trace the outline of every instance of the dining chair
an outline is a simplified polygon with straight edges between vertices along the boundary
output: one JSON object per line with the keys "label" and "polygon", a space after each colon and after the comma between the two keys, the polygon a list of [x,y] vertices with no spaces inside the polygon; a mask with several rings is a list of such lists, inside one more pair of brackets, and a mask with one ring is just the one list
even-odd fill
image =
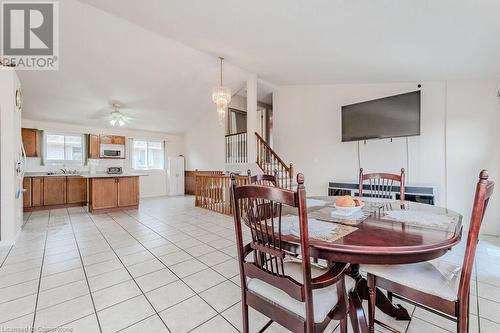
{"label": "dining chair", "polygon": [[252,171],[248,170],[249,184],[268,185],[278,186],[277,185],[277,171],[275,171],[275,175],[263,174],[256,174],[258,175],[251,176],[251,172]]}
{"label": "dining chair", "polygon": [[362,270],[366,272],[369,291],[369,331],[374,332],[376,295],[375,291],[377,287],[392,291],[396,295],[400,296],[422,305],[428,309],[437,310],[440,315],[457,322],[457,332],[462,333],[468,332],[469,302],[470,281],[480,229],[489,200],[494,188],[494,182],[489,180],[487,171],[482,169],[476,188],[465,252],[462,265],[457,267],[444,261],[441,266],[436,262],[426,262],[413,264],[384,266],[376,265],[362,265]]}
{"label": "dining chair", "polygon": [[359,177],[359,197],[362,197],[365,183],[369,186],[370,193],[370,197],[382,199],[392,198],[392,191],[394,187],[394,182],[396,182],[399,187],[400,196],[400,200],[405,200],[405,170],[403,167],[400,174],[382,173],[373,173],[363,174],[363,168],[360,168]]}
{"label": "dining chair", "polygon": [[[310,258],[306,196],[303,174],[297,174],[298,187],[297,192],[272,186],[252,184],[237,186],[234,176],[232,182],[232,202],[240,275],[242,302],[243,333],[249,332],[248,306],[272,319],[264,329],[274,321],[294,332],[323,332],[332,319],[340,320],[341,333],[347,332],[348,301],[346,287],[353,288],[354,282],[351,278],[347,284],[344,275],[349,265],[341,263],[332,264],[328,269],[320,269],[312,266],[310,260],[288,260],[290,251],[284,246],[283,237],[291,237],[282,231],[282,209],[296,209],[298,214],[296,215],[301,258]],[[247,223],[252,240],[247,244],[243,243],[242,219]],[[246,211],[239,208],[245,205]],[[266,207],[263,212],[261,207]]]}

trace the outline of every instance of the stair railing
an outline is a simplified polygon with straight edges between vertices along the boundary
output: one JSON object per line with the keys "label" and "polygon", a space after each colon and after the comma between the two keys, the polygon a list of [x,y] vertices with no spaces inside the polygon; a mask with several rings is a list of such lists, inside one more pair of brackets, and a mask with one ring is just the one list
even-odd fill
{"label": "stair railing", "polygon": [[257,144],[256,148],[257,152],[256,162],[257,164],[265,174],[275,175],[276,173],[278,179],[277,180],[278,186],[284,188],[289,189],[293,189],[293,167],[292,162],[288,165],[284,162],[258,133],[256,131]]}
{"label": "stair railing", "polygon": [[230,134],[225,136],[226,154],[226,163],[230,164],[248,163],[247,152],[247,132],[240,132],[238,133]]}

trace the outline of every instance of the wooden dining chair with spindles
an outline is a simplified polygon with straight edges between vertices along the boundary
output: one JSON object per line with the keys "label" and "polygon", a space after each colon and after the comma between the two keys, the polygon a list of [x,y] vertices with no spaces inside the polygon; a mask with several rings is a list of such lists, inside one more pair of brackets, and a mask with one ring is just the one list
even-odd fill
{"label": "wooden dining chair with spindles", "polygon": [[362,265],[361,269],[367,273],[367,277],[369,292],[369,331],[374,332],[376,295],[375,291],[377,287],[392,291],[397,296],[417,303],[447,318],[457,322],[457,333],[463,333],[468,332],[469,324],[469,294],[471,277],[480,229],[486,209],[494,188],[494,182],[490,180],[486,170],[481,170],[476,187],[464,257],[460,267],[447,262],[425,262],[402,265]]}
{"label": "wooden dining chair with spindles", "polygon": [[393,195],[394,186],[399,186],[399,192],[400,200],[405,200],[405,170],[403,167],[400,174],[382,173],[371,173],[365,174],[363,168],[360,168],[359,177],[359,196],[363,197],[364,190],[366,185],[370,193],[367,195],[372,198],[383,199],[391,199]]}
{"label": "wooden dining chair with spindles", "polygon": [[[332,264],[326,270],[311,266],[306,197],[303,174],[297,175],[298,186],[297,192],[272,186],[251,184],[238,186],[233,176],[232,191],[232,204],[238,256],[242,302],[243,332],[249,333],[248,307],[250,307],[265,315],[274,321],[294,332],[323,332],[332,320],[339,320],[342,333],[347,333],[348,295],[345,287],[353,288],[354,282],[350,278],[347,284],[344,276],[349,264],[339,263]],[[284,207],[297,210],[298,216],[295,216],[300,242],[300,252],[302,260],[288,260],[288,251],[283,240],[288,234],[282,230],[282,211]],[[247,244],[243,243],[244,224],[248,225],[252,240]],[[267,213],[259,210],[270,209]],[[241,209],[243,203],[246,209]]]}

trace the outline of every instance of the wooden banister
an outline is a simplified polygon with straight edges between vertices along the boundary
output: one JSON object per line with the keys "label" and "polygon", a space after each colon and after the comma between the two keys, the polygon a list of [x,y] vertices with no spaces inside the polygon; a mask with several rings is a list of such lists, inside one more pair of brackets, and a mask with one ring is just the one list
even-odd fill
{"label": "wooden banister", "polygon": [[277,174],[277,180],[278,186],[284,188],[289,189],[293,189],[293,166],[291,162],[288,166],[268,144],[257,132],[255,132],[257,143],[256,151],[257,151],[256,163],[261,169],[264,173],[272,175]]}
{"label": "wooden banister", "polygon": [[[231,177],[223,174],[195,173],[195,206],[211,210],[220,213],[228,215],[232,215],[232,210],[230,197],[231,189]],[[248,176],[237,176],[236,178],[238,185],[243,185],[248,183]]]}

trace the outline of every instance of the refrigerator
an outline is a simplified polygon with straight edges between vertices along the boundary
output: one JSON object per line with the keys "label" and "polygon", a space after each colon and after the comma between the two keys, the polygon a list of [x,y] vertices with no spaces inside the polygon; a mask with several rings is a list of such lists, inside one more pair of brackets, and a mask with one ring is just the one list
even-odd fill
{"label": "refrigerator", "polygon": [[23,181],[26,159],[22,145],[21,132],[22,92],[21,85],[15,70],[13,68],[0,66],[0,176],[0,246],[13,244],[23,225]]}

